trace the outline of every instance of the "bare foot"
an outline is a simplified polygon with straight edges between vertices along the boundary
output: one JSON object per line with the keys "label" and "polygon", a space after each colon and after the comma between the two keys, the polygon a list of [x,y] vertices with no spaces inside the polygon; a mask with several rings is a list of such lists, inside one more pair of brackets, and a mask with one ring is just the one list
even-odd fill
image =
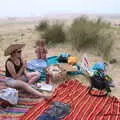
{"label": "bare foot", "polygon": [[49,96],[47,96],[43,95],[42,98],[45,99],[45,100],[50,102],[50,100],[51,102],[53,97]]}

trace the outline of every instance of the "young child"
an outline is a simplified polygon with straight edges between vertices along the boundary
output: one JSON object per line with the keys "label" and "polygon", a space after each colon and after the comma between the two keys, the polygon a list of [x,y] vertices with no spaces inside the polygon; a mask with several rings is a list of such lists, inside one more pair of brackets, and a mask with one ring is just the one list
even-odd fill
{"label": "young child", "polygon": [[36,40],[35,47],[36,48],[35,51],[38,59],[41,59],[46,60],[47,53],[46,44],[44,40],[38,40],[37,42]]}

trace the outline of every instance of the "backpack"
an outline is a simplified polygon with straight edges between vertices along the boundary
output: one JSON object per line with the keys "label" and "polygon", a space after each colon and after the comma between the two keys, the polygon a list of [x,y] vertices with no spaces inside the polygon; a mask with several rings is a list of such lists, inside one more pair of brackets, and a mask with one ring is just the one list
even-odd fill
{"label": "backpack", "polygon": [[71,56],[67,53],[61,53],[58,58],[58,62],[61,63],[68,63],[68,57],[69,57]]}
{"label": "backpack", "polygon": [[[100,97],[107,96],[110,91],[111,93],[110,85],[109,87],[108,79],[107,81],[103,71],[97,70],[99,71],[95,71],[97,72],[92,76],[90,78],[91,86],[89,90],[89,94],[91,94],[91,95]],[[105,90],[105,93],[101,95],[98,95],[92,94],[91,90],[93,90],[91,89],[95,88],[99,90]]]}

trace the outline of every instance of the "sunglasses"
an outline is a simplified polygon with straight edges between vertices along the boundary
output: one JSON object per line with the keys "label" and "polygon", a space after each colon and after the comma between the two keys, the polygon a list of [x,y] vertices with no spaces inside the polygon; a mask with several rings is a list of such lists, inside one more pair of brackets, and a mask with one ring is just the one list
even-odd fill
{"label": "sunglasses", "polygon": [[15,52],[17,53],[21,53],[23,51],[20,50],[18,51]]}

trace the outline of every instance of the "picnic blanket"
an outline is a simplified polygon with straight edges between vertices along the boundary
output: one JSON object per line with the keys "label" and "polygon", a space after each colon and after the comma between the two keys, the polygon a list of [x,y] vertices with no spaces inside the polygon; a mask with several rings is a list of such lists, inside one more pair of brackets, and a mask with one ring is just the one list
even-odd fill
{"label": "picnic blanket", "polygon": [[[40,99],[36,96],[31,95],[28,93],[23,92],[25,93],[22,92],[24,91],[19,91],[19,99],[18,104],[12,107],[9,107],[5,108],[5,109],[0,107],[0,120],[19,120],[22,115],[30,109],[28,108],[30,108],[34,105],[40,102],[42,100]],[[5,78],[5,76],[1,76],[0,74],[0,85],[0,89],[6,88],[5,84],[2,82],[1,81],[1,80]]]}
{"label": "picnic blanket", "polygon": [[[64,120],[120,120],[120,101],[115,97],[99,97],[91,96],[88,92],[88,87],[87,87],[83,85],[77,80],[71,80],[67,81],[63,84],[59,85],[56,89],[53,94],[54,98],[50,101],[49,102],[44,100],[35,105],[31,108],[22,116],[20,120],[35,120],[41,115],[48,109],[49,109],[51,102],[55,102],[55,101],[62,102],[70,104],[71,108],[71,110],[70,114],[65,117]],[[96,90],[92,90],[93,93],[102,94],[101,92]]]}

